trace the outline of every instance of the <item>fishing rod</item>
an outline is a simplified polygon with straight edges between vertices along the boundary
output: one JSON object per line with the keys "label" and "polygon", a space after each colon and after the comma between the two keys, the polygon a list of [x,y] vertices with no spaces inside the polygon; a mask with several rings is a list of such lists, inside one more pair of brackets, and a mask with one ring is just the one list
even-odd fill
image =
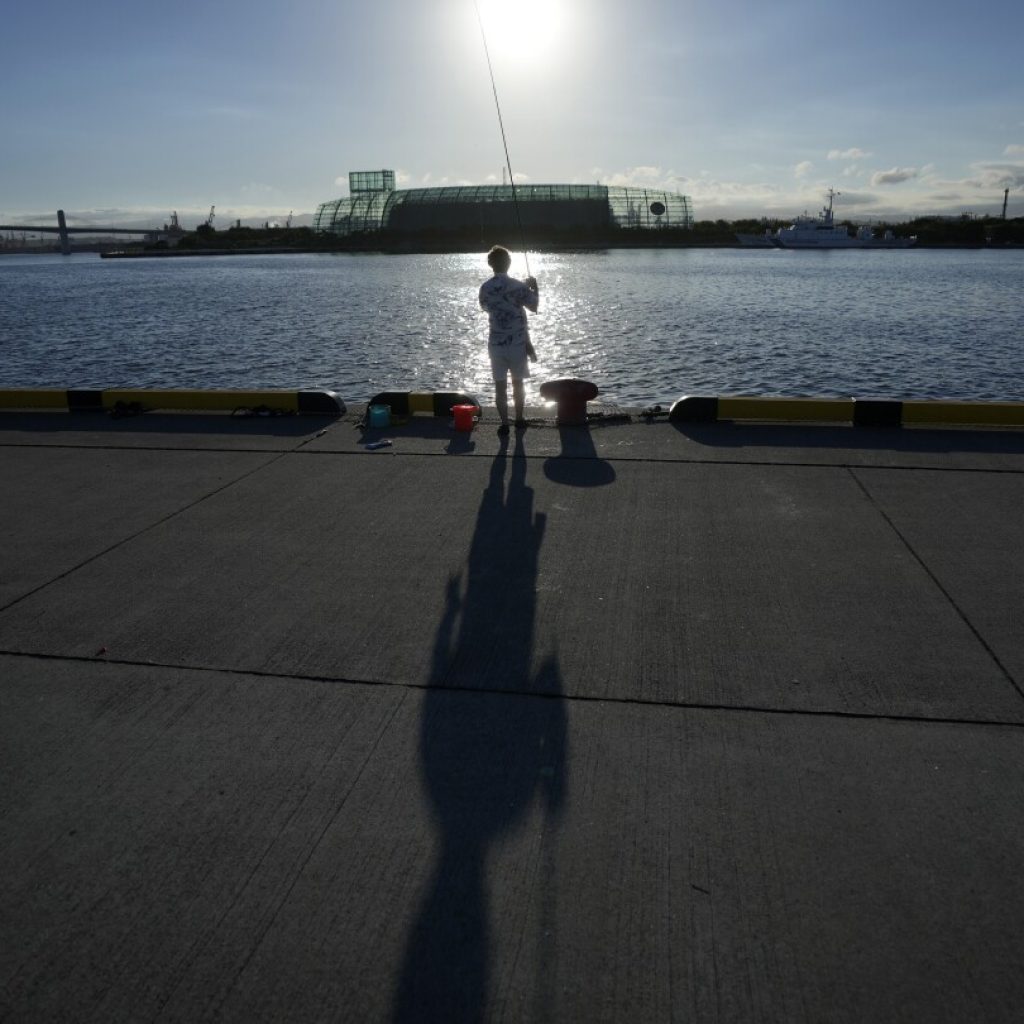
{"label": "fishing rod", "polygon": [[520,239],[526,265],[527,277],[531,276],[530,272],[528,256],[516,189],[503,122],[487,40],[485,28],[478,0],[473,0],[479,25],[495,103],[511,186],[515,213],[520,235]]}

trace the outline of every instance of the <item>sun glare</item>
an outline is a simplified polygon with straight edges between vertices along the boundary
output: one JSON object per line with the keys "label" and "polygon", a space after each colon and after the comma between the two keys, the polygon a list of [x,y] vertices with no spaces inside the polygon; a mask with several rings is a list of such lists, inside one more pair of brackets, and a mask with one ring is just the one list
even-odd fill
{"label": "sun glare", "polygon": [[554,0],[478,0],[478,8],[492,59],[504,63],[514,61],[532,63],[552,55],[560,36],[562,25],[562,5]]}

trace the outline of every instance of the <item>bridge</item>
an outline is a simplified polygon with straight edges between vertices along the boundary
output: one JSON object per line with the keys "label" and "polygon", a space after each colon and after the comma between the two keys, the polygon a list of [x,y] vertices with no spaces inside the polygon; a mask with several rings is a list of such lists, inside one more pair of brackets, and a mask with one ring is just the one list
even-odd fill
{"label": "bridge", "polygon": [[137,235],[150,236],[155,240],[162,236],[166,237],[173,232],[173,227],[169,231],[166,226],[157,228],[122,228],[89,226],[91,227],[71,227],[67,226],[64,210],[57,210],[57,225],[0,225],[0,231],[16,231],[26,233],[53,233],[59,235],[61,251],[64,255],[70,255],[70,234],[107,235]]}

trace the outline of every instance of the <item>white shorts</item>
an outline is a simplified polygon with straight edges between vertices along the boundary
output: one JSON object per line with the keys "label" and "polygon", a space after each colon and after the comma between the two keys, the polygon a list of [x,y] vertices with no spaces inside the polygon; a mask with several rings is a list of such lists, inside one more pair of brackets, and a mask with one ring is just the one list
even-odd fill
{"label": "white shorts", "polygon": [[496,383],[506,383],[507,375],[511,374],[513,380],[522,380],[531,376],[529,362],[526,352],[525,346],[513,345],[496,347],[488,347],[492,368],[493,377]]}

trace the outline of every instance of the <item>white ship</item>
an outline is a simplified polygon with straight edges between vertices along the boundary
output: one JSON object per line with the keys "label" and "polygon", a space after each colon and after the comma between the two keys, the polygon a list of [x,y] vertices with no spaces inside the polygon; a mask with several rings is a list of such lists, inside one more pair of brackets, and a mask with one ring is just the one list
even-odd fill
{"label": "white ship", "polygon": [[916,244],[916,236],[897,239],[889,229],[881,236],[876,238],[870,226],[861,226],[854,235],[850,235],[846,227],[833,222],[833,200],[839,193],[830,188],[827,193],[828,204],[816,218],[806,214],[796,217],[792,225],[773,231],[767,228],[763,235],[737,234],[737,238],[743,246],[816,249],[834,248],[907,248]]}

